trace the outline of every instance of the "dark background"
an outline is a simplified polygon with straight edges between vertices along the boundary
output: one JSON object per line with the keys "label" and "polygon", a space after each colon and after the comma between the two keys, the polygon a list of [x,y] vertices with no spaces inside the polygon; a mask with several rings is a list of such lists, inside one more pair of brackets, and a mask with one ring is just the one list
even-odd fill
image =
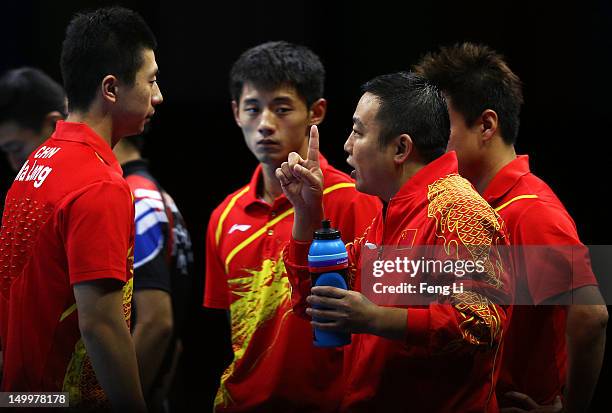
{"label": "dark background", "polygon": [[[218,314],[201,310],[205,229],[210,212],[228,194],[248,182],[256,162],[247,149],[231,115],[226,76],[233,61],[247,48],[268,40],[286,40],[305,44],[319,54],[327,69],[326,93],[329,103],[328,115],[321,129],[321,149],[333,164],[347,171],[342,145],[349,131],[360,84],[378,74],[408,69],[422,54],[441,45],[468,40],[486,43],[505,55],[510,66],[523,80],[525,99],[517,151],[531,155],[532,170],[550,184],[574,218],[584,244],[611,244],[609,158],[612,80],[612,8],[608,2],[583,1],[568,5],[545,1],[456,1],[452,3],[393,1],[222,1],[203,3],[175,1],[34,1],[3,1],[0,13],[0,71],[23,65],[37,66],[61,82],[58,62],[65,28],[73,12],[117,3],[139,11],[156,34],[159,44],[156,56],[160,69],[159,84],[165,99],[153,121],[144,156],[151,160],[153,173],[176,200],[187,221],[194,242],[197,269],[182,381],[183,399],[191,408],[206,406],[214,397],[216,376],[227,359],[227,333]],[[612,401],[609,388],[611,360],[608,353],[592,411],[609,411]],[[14,176],[2,158],[0,162],[0,176],[5,186]],[[598,272],[600,278],[611,274]]]}

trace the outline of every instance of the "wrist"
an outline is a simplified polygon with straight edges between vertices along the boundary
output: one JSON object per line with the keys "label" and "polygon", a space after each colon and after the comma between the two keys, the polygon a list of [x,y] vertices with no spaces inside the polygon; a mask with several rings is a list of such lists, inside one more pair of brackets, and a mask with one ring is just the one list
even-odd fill
{"label": "wrist", "polygon": [[407,313],[406,309],[401,308],[389,307],[374,305],[372,309],[371,317],[371,321],[369,324],[370,334],[394,340],[405,341],[406,337],[406,331]]}
{"label": "wrist", "polygon": [[323,216],[322,210],[318,211],[306,211],[296,208],[294,212],[294,222],[292,234],[293,238],[298,241],[312,241],[314,231],[320,227]]}
{"label": "wrist", "polygon": [[384,316],[383,312],[384,308],[377,305],[372,305],[372,306],[368,322],[366,326],[366,333],[378,336],[382,336],[384,329]]}

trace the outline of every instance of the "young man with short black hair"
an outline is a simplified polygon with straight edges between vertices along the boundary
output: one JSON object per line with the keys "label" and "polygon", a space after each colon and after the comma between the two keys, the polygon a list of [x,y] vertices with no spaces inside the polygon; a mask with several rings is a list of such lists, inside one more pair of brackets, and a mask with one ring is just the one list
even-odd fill
{"label": "young man with short black hair", "polygon": [[[428,54],[416,65],[415,70],[439,86],[447,98],[451,124],[451,133],[448,149],[456,151],[459,162],[459,170],[506,221],[513,250],[518,302],[512,309],[508,333],[505,339],[501,373],[497,391],[501,404],[530,410],[537,409],[561,410],[561,396],[565,397],[564,405],[569,413],[586,411],[597,382],[603,359],[608,314],[590,266],[588,252],[580,241],[575,224],[561,202],[548,185],[530,171],[528,155],[517,156],[514,147],[519,131],[520,111],[523,100],[521,80],[508,66],[503,56],[487,46],[464,42]],[[535,259],[538,247],[547,246],[564,246],[555,251],[555,261]],[[554,297],[568,293],[584,305],[552,306]],[[568,246],[573,246],[570,256]]]}
{"label": "young man with short black hair", "polygon": [[21,167],[31,152],[53,133],[57,121],[65,118],[67,110],[65,93],[61,85],[39,69],[28,67],[24,67],[8,71],[0,77],[0,150],[6,154],[11,166],[16,173]]}
{"label": "young man with short black hair", "polygon": [[[293,150],[305,155],[308,145],[308,130],[311,125],[320,124],[325,116],[327,103],[323,96],[325,70],[319,58],[307,47],[280,41],[261,44],[244,52],[234,64],[230,76],[230,88],[234,118],[243,133],[246,144],[259,162],[249,184],[230,194],[212,213],[207,232],[205,306],[230,310],[234,360],[223,375],[215,404],[216,412],[335,412],[342,393],[339,377],[342,366],[342,353],[338,350],[313,347],[311,326],[292,312],[289,284],[281,255],[283,247],[290,239],[293,211],[275,176],[275,171]],[[356,192],[352,179],[331,166],[321,157],[322,168],[327,180],[323,202],[333,224],[349,239],[362,232],[371,221],[380,205],[376,199]]]}
{"label": "young man with short black hair", "polygon": [[70,407],[111,407],[119,411],[145,411],[145,406],[139,379],[135,352],[129,329],[132,290],[134,215],[132,196],[111,148],[122,138],[141,133],[162,97],[156,82],[155,38],[142,18],[134,12],[123,8],[113,7],[74,16],[67,29],[60,63],[69,105],[67,121],[58,121],[55,133],[29,156],[19,172],[8,194],[2,225],[3,253],[0,257],[0,291],[3,308],[0,329],[4,350],[3,391],[68,391]]}

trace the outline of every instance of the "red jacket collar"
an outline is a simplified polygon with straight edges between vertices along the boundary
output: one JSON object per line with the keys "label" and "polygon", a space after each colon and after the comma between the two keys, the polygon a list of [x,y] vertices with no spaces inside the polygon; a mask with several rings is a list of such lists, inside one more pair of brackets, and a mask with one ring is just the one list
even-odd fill
{"label": "red jacket collar", "polygon": [[454,151],[450,151],[426,165],[407,181],[392,198],[392,200],[404,197],[414,196],[432,183],[441,178],[453,174],[457,174],[458,168],[456,153]]}
{"label": "red jacket collar", "polygon": [[102,160],[108,165],[112,167],[122,174],[121,168],[109,144],[86,124],[85,123],[69,122],[60,120],[56,124],[56,128],[52,138],[59,140],[83,143],[91,147]]}
{"label": "red jacket collar", "polygon": [[514,187],[521,177],[530,173],[529,163],[529,159],[528,155],[519,155],[512,161],[503,167],[493,178],[483,193],[483,197],[487,202],[492,203],[501,198]]}

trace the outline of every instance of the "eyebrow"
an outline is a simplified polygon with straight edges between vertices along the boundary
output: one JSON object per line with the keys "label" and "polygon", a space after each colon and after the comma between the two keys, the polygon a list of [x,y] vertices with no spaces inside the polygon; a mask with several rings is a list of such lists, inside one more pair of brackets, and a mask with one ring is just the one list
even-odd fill
{"label": "eyebrow", "polygon": [[[277,96],[279,97],[275,97],[272,101],[273,104],[290,104],[294,102],[294,101],[295,100],[288,96]],[[260,103],[259,99],[255,98],[246,98],[243,102],[243,104],[258,104]]]}
{"label": "eyebrow", "polygon": [[255,98],[248,98],[243,101],[244,106],[245,105],[252,104],[259,104],[259,100]]}
{"label": "eyebrow", "polygon": [[277,96],[279,97],[275,97],[272,102],[275,103],[293,103],[294,99],[289,96]]}
{"label": "eyebrow", "polygon": [[352,119],[354,124],[358,126],[359,128],[364,129],[365,129],[365,125],[362,123],[358,117],[354,116]]}

